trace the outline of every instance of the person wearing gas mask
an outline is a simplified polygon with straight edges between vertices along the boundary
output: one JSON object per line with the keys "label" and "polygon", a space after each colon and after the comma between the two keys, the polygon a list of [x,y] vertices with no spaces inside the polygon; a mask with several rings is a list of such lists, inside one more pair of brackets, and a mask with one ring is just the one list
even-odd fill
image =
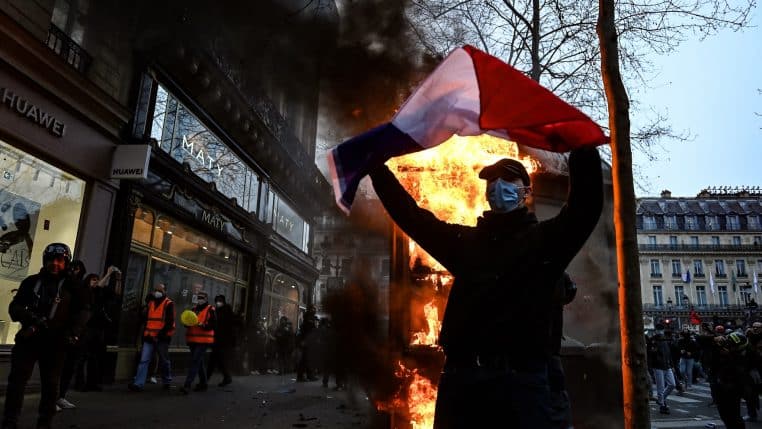
{"label": "person wearing gas mask", "polygon": [[557,282],[595,228],[602,210],[603,196],[601,159],[596,149],[586,148],[572,151],[569,157],[569,191],[567,203],[555,217],[541,221],[529,210],[527,199],[531,194],[531,181],[526,169],[518,160],[504,159],[481,170],[478,176],[486,181],[486,197],[490,207],[478,220],[476,226],[449,224],[436,218],[434,214],[419,207],[385,165],[375,169],[369,173],[376,192],[390,216],[402,230],[455,276],[443,320],[439,340],[446,357],[443,371],[439,383],[434,425],[435,429],[491,426],[496,421],[505,422],[503,427],[542,429],[554,427],[550,415],[551,401],[547,367],[551,354],[551,326],[558,306],[553,297]]}
{"label": "person wearing gas mask", "polygon": [[133,382],[128,385],[129,390],[139,392],[144,389],[149,366],[155,350],[158,356],[164,390],[170,390],[172,378],[171,371],[171,363],[169,357],[169,345],[176,329],[175,318],[176,318],[174,302],[167,295],[166,284],[157,282],[152,293],[152,298],[148,302],[145,317],[146,322],[143,334],[143,342],[139,362]]}
{"label": "person wearing gas mask", "polygon": [[67,272],[71,261],[71,251],[67,244],[53,243],[44,248],[42,258],[43,266],[39,273],[28,277],[22,281],[17,292],[9,306],[9,314],[12,320],[20,322],[22,327],[15,338],[15,343],[11,352],[11,367],[8,379],[2,428],[12,429],[17,427],[17,422],[23,403],[25,386],[33,371],[35,364],[39,365],[41,395],[37,425],[38,429],[49,428],[56,411],[56,403],[63,364],[67,348],[79,341],[90,315],[88,296],[82,294],[83,290]]}

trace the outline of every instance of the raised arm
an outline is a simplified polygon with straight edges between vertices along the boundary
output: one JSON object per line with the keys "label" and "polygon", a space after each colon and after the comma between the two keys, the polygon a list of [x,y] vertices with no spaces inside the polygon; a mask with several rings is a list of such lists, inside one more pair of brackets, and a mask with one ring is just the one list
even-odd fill
{"label": "raised arm", "polygon": [[587,240],[597,224],[601,214],[603,205],[603,189],[601,160],[597,149],[593,148],[574,149],[569,155],[569,189],[567,202],[557,216],[543,223],[544,233],[549,237],[554,237],[551,251],[555,252],[562,263],[568,264]]}
{"label": "raised arm", "polygon": [[399,227],[434,258],[451,271],[457,262],[457,258],[454,249],[458,249],[455,244],[458,240],[459,236],[467,227],[447,223],[437,218],[434,214],[427,210],[419,207],[415,201],[401,185],[387,166],[383,165],[373,170],[370,174],[375,191],[390,216]]}

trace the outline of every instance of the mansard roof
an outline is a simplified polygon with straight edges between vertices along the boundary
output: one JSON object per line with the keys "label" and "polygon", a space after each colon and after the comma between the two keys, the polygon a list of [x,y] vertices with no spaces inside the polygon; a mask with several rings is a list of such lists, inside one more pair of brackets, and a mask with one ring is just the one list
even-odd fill
{"label": "mansard roof", "polygon": [[637,207],[636,214],[641,215],[728,215],[735,214],[742,215],[755,214],[762,215],[762,198],[669,198],[647,197],[637,199]]}

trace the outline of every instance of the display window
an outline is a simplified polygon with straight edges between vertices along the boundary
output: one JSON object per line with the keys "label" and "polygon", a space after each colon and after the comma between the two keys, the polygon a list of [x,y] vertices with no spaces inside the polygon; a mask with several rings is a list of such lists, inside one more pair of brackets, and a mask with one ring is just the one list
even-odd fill
{"label": "display window", "polygon": [[177,331],[172,341],[173,346],[185,346],[185,327],[179,323],[180,312],[195,306],[197,292],[203,291],[207,293],[212,304],[215,296],[223,295],[236,311],[245,311],[245,302],[248,273],[250,266],[249,258],[225,243],[186,225],[170,216],[145,208],[137,208],[135,215],[132,239],[132,250],[125,276],[122,325],[120,329],[120,344],[127,345],[135,343],[142,336],[140,315],[147,303],[146,299],[157,283],[164,283],[169,297],[176,303]]}
{"label": "display window", "polygon": [[265,281],[266,287],[263,296],[261,312],[265,323],[268,328],[273,328],[277,326],[280,317],[285,316],[291,321],[296,330],[298,326],[300,290],[305,289],[296,280],[285,274],[268,269],[266,273],[266,277]]}
{"label": "display window", "polygon": [[10,320],[8,306],[21,281],[28,276],[39,272],[42,265],[42,252],[47,244],[55,242],[66,243],[73,251],[76,243],[85,190],[85,181],[10,145],[0,139],[0,330],[0,344],[13,344],[15,335],[20,328],[19,324]]}

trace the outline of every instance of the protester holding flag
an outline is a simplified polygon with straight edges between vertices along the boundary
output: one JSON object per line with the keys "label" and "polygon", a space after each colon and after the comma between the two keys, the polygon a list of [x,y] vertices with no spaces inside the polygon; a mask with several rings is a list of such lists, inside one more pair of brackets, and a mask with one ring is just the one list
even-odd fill
{"label": "protester holding flag", "polygon": [[[553,296],[559,278],[592,232],[600,216],[603,202],[601,159],[594,146],[607,142],[600,128],[586,116],[506,64],[469,46],[452,53],[406,102],[391,123],[342,144],[332,152],[331,163],[338,204],[348,212],[359,179],[369,171],[374,188],[394,222],[455,277],[445,312],[439,341],[447,358],[439,383],[434,428],[490,427],[500,420],[506,427],[541,429],[554,427],[549,418],[550,395],[546,366],[551,354],[550,328],[556,303]],[[522,163],[506,158],[484,168],[478,176],[485,180],[486,196],[491,209],[482,216],[475,227],[448,224],[418,206],[383,163],[387,158],[437,145],[454,134],[475,135],[490,131],[529,146],[558,151],[571,151],[569,158],[569,201],[555,217],[540,222],[526,204],[531,192],[531,180]]]}

